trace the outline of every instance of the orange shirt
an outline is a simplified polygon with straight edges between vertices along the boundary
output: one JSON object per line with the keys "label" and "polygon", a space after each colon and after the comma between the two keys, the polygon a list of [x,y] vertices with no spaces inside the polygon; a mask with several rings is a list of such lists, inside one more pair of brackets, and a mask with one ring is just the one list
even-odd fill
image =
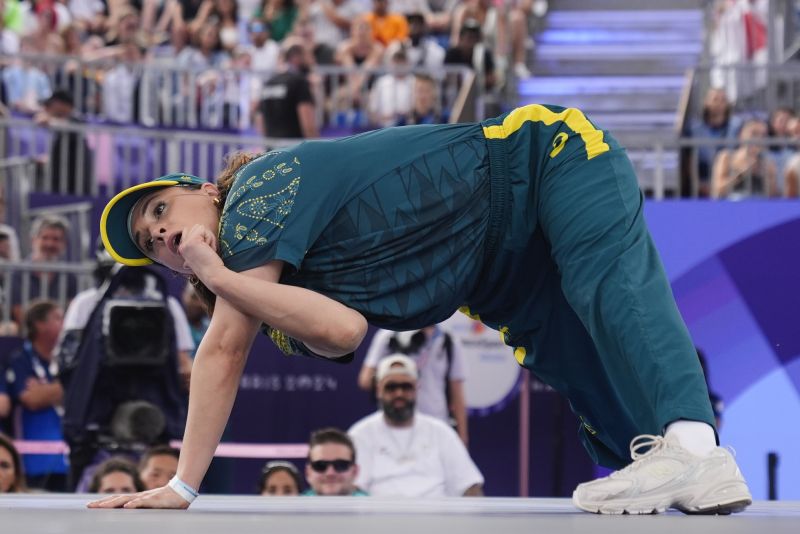
{"label": "orange shirt", "polygon": [[401,14],[390,13],[383,17],[378,17],[372,12],[364,15],[372,30],[373,37],[385,46],[393,41],[405,39],[408,35],[408,26],[406,18]]}

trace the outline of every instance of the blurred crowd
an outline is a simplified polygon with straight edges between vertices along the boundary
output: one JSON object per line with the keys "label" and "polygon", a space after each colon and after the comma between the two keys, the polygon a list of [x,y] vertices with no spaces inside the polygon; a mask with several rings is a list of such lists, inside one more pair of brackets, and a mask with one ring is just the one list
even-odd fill
{"label": "blurred crowd", "polygon": [[710,88],[704,96],[701,116],[689,120],[683,133],[686,138],[703,141],[684,153],[685,163],[684,173],[697,172],[697,182],[700,196],[733,200],[752,197],[800,197],[800,117],[792,108],[778,108],[763,114],[756,113],[736,114],[724,88]]}
{"label": "blurred crowd", "polygon": [[[2,41],[2,100],[14,114],[35,115],[56,89],[71,93],[77,110],[102,120],[123,124],[168,125],[255,131],[275,137],[289,134],[293,137],[317,134],[320,125],[310,122],[315,114],[302,110],[296,124],[285,124],[288,118],[275,110],[279,104],[335,115],[329,122],[368,127],[447,120],[448,109],[442,109],[443,66],[462,66],[474,70],[487,91],[497,90],[509,77],[529,77],[525,56],[532,45],[528,35],[529,20],[546,12],[547,3],[537,0],[0,0]],[[325,66],[347,70],[325,73]]]}

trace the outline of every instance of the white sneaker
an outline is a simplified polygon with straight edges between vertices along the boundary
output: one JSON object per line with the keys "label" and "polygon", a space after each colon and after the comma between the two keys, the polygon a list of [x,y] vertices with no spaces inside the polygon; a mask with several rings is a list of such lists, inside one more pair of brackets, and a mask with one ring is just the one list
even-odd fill
{"label": "white sneaker", "polygon": [[630,446],[633,463],[606,477],[579,485],[573,493],[573,504],[584,511],[606,514],[647,514],[664,512],[669,508],[675,508],[689,514],[727,514],[741,511],[753,501],[745,481],[731,453],[726,449],[718,447],[705,456],[697,456],[684,449],[674,437],[668,438],[650,435],[642,435],[633,439]]}

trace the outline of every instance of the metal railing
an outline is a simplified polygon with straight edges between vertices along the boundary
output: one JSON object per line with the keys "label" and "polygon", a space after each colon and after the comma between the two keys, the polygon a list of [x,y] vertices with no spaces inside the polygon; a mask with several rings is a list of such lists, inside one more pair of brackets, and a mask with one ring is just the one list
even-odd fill
{"label": "metal railing", "polygon": [[[107,59],[87,61],[74,56],[39,54],[22,54],[3,60],[10,65],[5,69],[36,69],[46,75],[52,88],[70,89],[77,114],[89,122],[106,122],[164,128],[200,128],[254,133],[258,130],[254,121],[264,84],[276,72],[238,68],[198,68],[180,67],[161,60],[134,63]],[[315,67],[309,77],[316,104],[317,125],[336,129],[356,115],[359,122],[353,126],[364,128],[374,124],[369,121],[367,105],[373,84],[378,77],[393,72],[385,68],[348,68],[328,65]],[[434,103],[436,114],[449,116],[463,92],[475,84],[477,110],[483,107],[483,90],[468,67],[448,65],[437,71],[415,69],[411,72],[430,75],[435,80],[438,96]]]}
{"label": "metal railing", "polygon": [[19,325],[21,335],[23,328],[22,314],[32,300],[43,298],[54,300],[64,311],[69,302],[78,292],[93,286],[94,282],[92,275],[95,266],[94,262],[57,263],[53,262],[12,262],[0,261],[0,324],[12,321]]}

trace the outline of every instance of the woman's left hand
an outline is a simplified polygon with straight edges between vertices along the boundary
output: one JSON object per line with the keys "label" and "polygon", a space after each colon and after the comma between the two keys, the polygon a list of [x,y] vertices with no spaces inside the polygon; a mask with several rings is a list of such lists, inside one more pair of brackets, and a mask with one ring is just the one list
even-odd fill
{"label": "woman's left hand", "polygon": [[197,224],[190,229],[184,229],[178,251],[183,259],[185,268],[189,269],[202,281],[208,285],[208,279],[218,268],[224,268],[224,264],[217,251],[217,236],[203,225]]}
{"label": "woman's left hand", "polygon": [[109,496],[86,504],[88,508],[149,508],[172,509],[185,509],[189,507],[189,503],[168,486],[164,486],[156,489],[130,494]]}

